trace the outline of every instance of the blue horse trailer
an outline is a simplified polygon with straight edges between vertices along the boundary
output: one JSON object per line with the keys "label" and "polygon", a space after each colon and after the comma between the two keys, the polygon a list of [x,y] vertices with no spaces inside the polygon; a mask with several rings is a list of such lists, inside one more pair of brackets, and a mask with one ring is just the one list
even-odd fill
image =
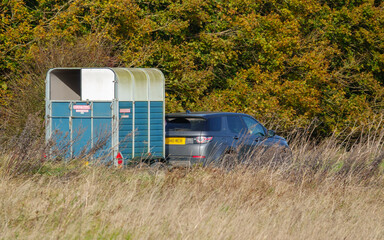
{"label": "blue horse trailer", "polygon": [[48,71],[46,78],[46,140],[54,143],[51,151],[53,155],[62,157],[67,159],[85,156],[104,162],[112,162],[116,165],[125,164],[134,159],[164,159],[165,154],[164,105],[165,95],[164,76],[159,69],[127,68],[56,68]]}

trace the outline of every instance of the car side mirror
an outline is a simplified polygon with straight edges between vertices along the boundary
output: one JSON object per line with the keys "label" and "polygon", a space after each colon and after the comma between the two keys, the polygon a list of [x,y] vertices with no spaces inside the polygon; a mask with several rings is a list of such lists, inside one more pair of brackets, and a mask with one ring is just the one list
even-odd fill
{"label": "car side mirror", "polygon": [[268,130],[268,135],[267,133],[268,137],[274,137],[276,135],[275,131],[271,130]]}

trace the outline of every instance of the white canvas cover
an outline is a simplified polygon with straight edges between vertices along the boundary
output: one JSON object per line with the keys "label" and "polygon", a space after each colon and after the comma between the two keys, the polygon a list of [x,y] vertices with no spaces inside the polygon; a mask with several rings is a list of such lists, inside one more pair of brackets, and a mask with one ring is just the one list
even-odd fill
{"label": "white canvas cover", "polygon": [[81,99],[84,101],[88,100],[93,101],[112,101],[114,97],[114,72],[109,69],[81,69]]}
{"label": "white canvas cover", "polygon": [[160,70],[152,68],[114,68],[113,70],[117,77],[118,86],[117,90],[118,94],[117,97],[119,101],[164,101],[164,77]]}

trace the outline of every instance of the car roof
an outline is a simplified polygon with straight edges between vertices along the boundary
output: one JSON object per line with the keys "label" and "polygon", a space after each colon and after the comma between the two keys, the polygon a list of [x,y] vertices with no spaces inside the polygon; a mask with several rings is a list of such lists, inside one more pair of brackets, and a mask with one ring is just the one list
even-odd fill
{"label": "car roof", "polygon": [[188,112],[184,112],[182,113],[170,113],[166,114],[166,117],[204,117],[204,118],[216,116],[233,115],[247,115],[243,113],[224,112]]}

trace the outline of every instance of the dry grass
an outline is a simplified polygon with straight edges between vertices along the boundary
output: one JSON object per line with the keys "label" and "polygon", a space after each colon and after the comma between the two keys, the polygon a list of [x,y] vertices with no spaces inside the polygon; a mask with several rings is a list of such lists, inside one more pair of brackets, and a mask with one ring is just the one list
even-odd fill
{"label": "dry grass", "polygon": [[[33,165],[32,169],[16,167],[23,162],[16,154],[10,159],[9,147],[3,149],[0,155],[0,239],[191,239],[384,239],[384,187],[382,132],[371,133],[364,137],[342,141],[335,136],[314,145],[303,135],[293,134],[290,138],[293,154],[292,161],[275,165],[265,162],[248,167],[241,165],[230,171],[224,169],[210,168],[176,169],[170,172],[161,171],[154,173],[145,169],[117,169],[98,166],[83,166],[80,159],[67,163],[41,162],[40,149],[33,144],[26,145],[30,150],[23,155]],[[15,160],[17,164],[9,164]]]}
{"label": "dry grass", "polygon": [[147,171],[137,170],[116,170],[101,168],[94,168],[73,171],[53,177],[45,176],[11,179],[2,178],[0,184],[0,225],[1,239],[34,239],[38,238],[49,239],[92,239],[96,238],[119,239],[309,239],[378,239],[384,236],[384,193],[381,187],[368,187],[357,184],[345,184],[333,181],[320,184],[298,184],[285,180],[279,174],[266,171],[234,171],[229,173],[210,169],[179,170],[166,174],[150,175]]}

